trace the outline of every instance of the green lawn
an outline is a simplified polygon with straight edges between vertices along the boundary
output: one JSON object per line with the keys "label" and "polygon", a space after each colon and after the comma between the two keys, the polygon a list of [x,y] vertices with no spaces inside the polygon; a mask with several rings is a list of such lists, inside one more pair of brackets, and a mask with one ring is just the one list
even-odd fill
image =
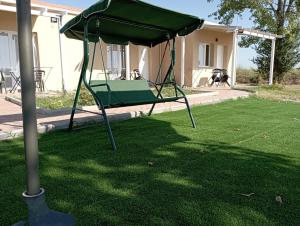
{"label": "green lawn", "polygon": [[[119,151],[112,152],[103,126],[94,126],[69,133],[64,131],[56,132],[41,136],[39,141],[40,153],[41,182],[46,191],[48,204],[53,209],[65,212],[70,212],[76,217],[77,225],[125,225],[132,226],[156,225],[165,226],[178,225],[255,226],[277,226],[300,225],[300,104],[277,102],[252,98],[192,108],[198,126],[197,130],[190,128],[190,122],[187,113],[183,111],[162,114],[147,118],[134,119],[112,124]],[[9,225],[26,217],[26,207],[20,196],[25,188],[25,171],[22,140],[0,142],[0,225]],[[281,196],[284,203],[275,202],[275,196]],[[250,198],[240,194],[254,193]],[[154,166],[149,166],[148,162],[152,162]]]}

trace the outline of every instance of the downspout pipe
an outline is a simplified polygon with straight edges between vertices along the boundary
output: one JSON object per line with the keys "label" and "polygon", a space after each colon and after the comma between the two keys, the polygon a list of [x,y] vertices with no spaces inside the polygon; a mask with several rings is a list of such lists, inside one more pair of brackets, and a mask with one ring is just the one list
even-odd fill
{"label": "downspout pipe", "polygon": [[61,39],[62,33],[61,35],[60,30],[62,26],[63,15],[59,15],[57,16],[58,20],[58,29],[59,43],[60,59],[61,78],[62,86],[62,91],[65,95],[66,91],[64,75],[64,68],[63,64],[64,65],[63,55],[62,38]]}

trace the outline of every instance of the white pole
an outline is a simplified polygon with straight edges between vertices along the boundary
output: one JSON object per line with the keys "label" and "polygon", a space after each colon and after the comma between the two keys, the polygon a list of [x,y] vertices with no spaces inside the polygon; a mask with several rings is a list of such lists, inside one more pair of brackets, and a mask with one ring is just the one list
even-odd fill
{"label": "white pole", "polygon": [[57,17],[58,19],[58,32],[59,42],[60,58],[61,76],[62,88],[62,92],[65,93],[66,93],[66,90],[64,76],[64,67],[63,52],[62,37],[61,39],[62,34],[60,32],[61,27],[63,22],[62,19],[63,21],[63,16],[59,16]]}
{"label": "white pole", "polygon": [[269,85],[273,85],[273,81],[274,65],[275,51],[276,43],[276,39],[273,39],[272,42],[271,56],[270,67],[269,83]]}
{"label": "white pole", "polygon": [[39,168],[39,162],[37,130],[36,105],[35,87],[33,73],[33,63],[32,32],[31,9],[31,0],[17,0],[17,18],[19,53],[20,67],[22,99],[23,129],[24,127],[24,140],[25,158],[27,173],[27,189],[26,194],[32,196],[38,195],[41,191],[40,187]]}
{"label": "white pole", "polygon": [[130,80],[130,46],[128,45],[127,44],[125,48],[126,56],[126,80]]}
{"label": "white pole", "polygon": [[236,72],[237,56],[237,47],[238,43],[237,30],[235,30],[233,34],[233,44],[232,61],[232,65],[231,82],[231,88],[234,88],[236,81]]}
{"label": "white pole", "polygon": [[[53,225],[75,226],[75,219],[70,215],[57,212],[49,209],[45,200],[45,190],[40,187],[39,166],[38,140],[37,131],[36,100],[33,67],[33,62],[32,29],[31,0],[16,0],[17,21],[18,39],[21,83],[22,113],[23,118],[25,159],[26,167],[26,175],[27,187],[26,192],[23,192],[23,196],[28,208],[28,221],[26,225],[49,225],[47,226]],[[21,221],[13,225],[25,225],[25,221]]]}
{"label": "white pole", "polygon": [[183,87],[185,83],[185,58],[186,40],[184,36],[183,36],[181,40],[181,76],[180,83],[181,87]]}

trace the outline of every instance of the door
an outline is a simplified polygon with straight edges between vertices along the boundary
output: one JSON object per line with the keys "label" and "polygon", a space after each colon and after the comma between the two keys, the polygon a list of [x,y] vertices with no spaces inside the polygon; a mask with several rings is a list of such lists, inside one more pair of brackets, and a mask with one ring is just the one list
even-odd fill
{"label": "door", "polygon": [[149,48],[140,46],[139,49],[139,70],[142,76],[147,80],[149,80]]}
{"label": "door", "polygon": [[218,45],[217,48],[217,61],[216,68],[220,69],[224,69],[224,46],[222,45]]}

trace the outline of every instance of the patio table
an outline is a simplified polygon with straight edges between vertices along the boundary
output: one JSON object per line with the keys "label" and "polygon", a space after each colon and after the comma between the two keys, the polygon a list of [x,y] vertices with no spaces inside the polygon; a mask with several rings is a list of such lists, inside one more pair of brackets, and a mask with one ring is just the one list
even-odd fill
{"label": "patio table", "polygon": [[45,90],[44,79],[45,75],[45,71],[43,70],[38,69],[34,69],[34,75],[36,87],[40,92],[44,92]]}

